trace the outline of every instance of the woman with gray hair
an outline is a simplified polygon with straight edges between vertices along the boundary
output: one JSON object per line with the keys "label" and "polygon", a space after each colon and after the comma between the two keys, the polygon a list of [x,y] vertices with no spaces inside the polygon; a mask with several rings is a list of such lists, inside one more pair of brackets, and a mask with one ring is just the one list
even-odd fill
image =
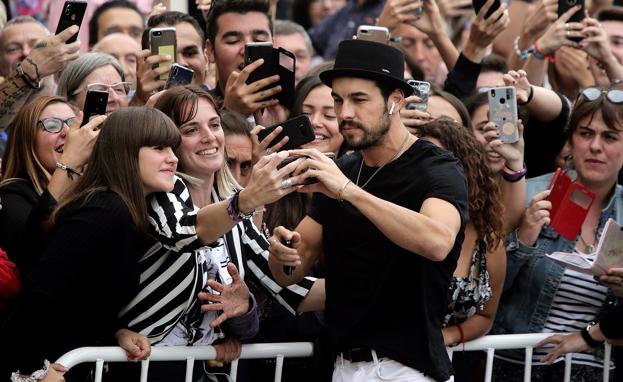
{"label": "woman with gray hair", "polygon": [[61,75],[57,93],[67,98],[73,105],[82,110],[84,107],[87,91],[94,90],[108,92],[108,100],[106,110],[107,115],[123,107],[128,107],[128,93],[130,89],[130,82],[126,82],[124,72],[122,67],[117,59],[110,55],[105,53],[87,53],[67,65]]}

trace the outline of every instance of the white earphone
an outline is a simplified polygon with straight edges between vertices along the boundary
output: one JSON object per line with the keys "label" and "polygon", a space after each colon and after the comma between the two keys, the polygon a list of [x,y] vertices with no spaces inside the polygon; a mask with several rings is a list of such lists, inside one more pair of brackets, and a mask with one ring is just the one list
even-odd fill
{"label": "white earphone", "polygon": [[390,109],[388,114],[391,115],[392,115],[395,107],[395,102],[392,102],[392,105]]}

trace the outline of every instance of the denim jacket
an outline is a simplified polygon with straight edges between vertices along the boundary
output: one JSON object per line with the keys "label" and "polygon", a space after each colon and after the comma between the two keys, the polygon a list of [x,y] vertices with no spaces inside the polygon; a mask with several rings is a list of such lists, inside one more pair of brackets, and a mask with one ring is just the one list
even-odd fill
{"label": "denim jacket", "polygon": [[[507,253],[507,269],[504,290],[499,306],[492,334],[538,333],[542,332],[555,295],[565,270],[563,266],[546,257],[545,254],[557,251],[573,252],[576,242],[567,240],[561,236],[549,226],[544,226],[533,248],[517,240],[517,229],[507,237],[506,247]],[[623,186],[617,185],[608,205],[602,210],[596,232],[596,238],[600,236],[606,222],[611,216],[619,224],[623,224]],[[526,207],[534,195],[549,188],[553,173],[527,180],[526,199]],[[602,310],[614,304],[615,300],[614,296],[609,290],[607,299]]]}

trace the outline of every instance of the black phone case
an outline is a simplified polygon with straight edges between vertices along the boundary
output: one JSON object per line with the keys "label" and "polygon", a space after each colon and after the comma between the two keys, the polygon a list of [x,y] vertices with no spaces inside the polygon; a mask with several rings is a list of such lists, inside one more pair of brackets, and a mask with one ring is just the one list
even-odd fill
{"label": "black phone case", "polygon": [[[65,1],[62,11],[61,16],[59,20],[55,34],[59,34],[59,33],[73,25],[78,25],[80,28],[87,6],[87,2],[71,1]],[[78,33],[67,40],[66,43],[67,45],[76,41],[78,37]]]}
{"label": "black phone case", "polygon": [[272,147],[279,142],[286,136],[290,137],[288,141],[280,150],[289,150],[298,148],[301,146],[314,140],[315,136],[311,123],[308,117],[304,115],[302,115],[286,121],[266,128],[258,133],[258,139],[261,141],[279,126],[283,126],[283,131],[272,141],[268,147]]}
{"label": "black phone case", "polygon": [[279,103],[291,110],[294,102],[295,82],[295,71],[282,66],[279,61],[280,54],[284,54],[293,60],[293,70],[296,66],[296,58],[294,54],[282,48],[274,48],[269,45],[251,45],[246,47],[245,52],[245,66],[261,58],[264,59],[264,63],[250,74],[246,81],[247,84],[278,74],[281,79],[276,83],[274,83],[262,89],[263,90],[271,88],[280,84],[282,90],[274,96],[279,100]]}
{"label": "black phone case", "polygon": [[[584,0],[558,0],[558,15],[559,17],[573,7],[577,5],[581,5],[581,9],[572,15],[568,22],[581,22],[585,17],[585,11]],[[582,39],[578,38],[570,38],[571,40],[579,42]]]}
{"label": "black phone case", "polygon": [[108,92],[99,91],[95,90],[90,90],[92,91],[87,91],[83,113],[83,120],[81,126],[83,126],[88,123],[91,117],[98,115],[104,115],[106,112],[107,102],[109,94]]}
{"label": "black phone case", "polygon": [[194,72],[193,70],[182,66],[175,63],[171,68],[167,81],[165,85],[165,90],[175,86],[181,86],[186,85],[191,83],[193,78]]}
{"label": "black phone case", "polygon": [[[491,7],[487,12],[484,19],[488,19],[501,5],[499,0],[495,0]],[[476,15],[488,0],[472,0],[473,7],[475,11]]]}

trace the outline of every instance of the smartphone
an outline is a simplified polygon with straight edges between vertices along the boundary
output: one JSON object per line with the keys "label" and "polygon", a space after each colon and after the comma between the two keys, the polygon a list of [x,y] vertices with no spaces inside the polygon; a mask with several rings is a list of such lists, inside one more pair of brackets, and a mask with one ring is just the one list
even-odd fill
{"label": "smartphone", "polygon": [[[300,158],[301,157],[294,156],[290,156],[286,158],[277,166],[277,169],[280,169],[293,162]],[[305,179],[303,183],[301,184],[307,185],[314,184],[318,182],[318,179],[314,177],[310,177],[306,179]],[[334,161],[336,157],[334,153],[330,152],[327,152],[322,154]]]}
{"label": "smartphone", "polygon": [[[568,21],[569,22],[581,22],[585,17],[585,11],[584,0],[558,0],[558,15],[559,17],[576,5],[580,5],[582,7],[578,11],[574,13]],[[575,37],[570,38],[570,40],[578,42],[583,38]]]}
{"label": "smartphone", "polygon": [[567,176],[563,170],[559,168],[554,175],[550,183],[550,194],[548,198],[552,205],[550,212],[550,226],[562,236],[569,240],[575,241],[581,230],[582,225],[595,198],[595,194],[590,190],[581,184],[574,182]]}
{"label": "smartphone", "polygon": [[274,69],[275,65],[274,58],[274,49],[271,42],[255,42],[253,43],[249,43],[245,45],[245,59],[244,57],[245,66],[250,64],[260,59],[264,60],[263,64],[250,73],[246,83],[249,84],[276,74]]}
{"label": "smartphone", "polygon": [[[66,1],[64,4],[55,34],[59,34],[59,33],[73,25],[81,26],[82,21],[84,17],[87,6],[87,1]],[[65,42],[67,45],[76,41],[78,37],[78,33],[77,33]]]}
{"label": "smartphone", "polygon": [[495,123],[500,135],[500,140],[504,143],[513,143],[519,141],[519,133],[517,127],[517,105],[514,87],[498,87],[496,88],[491,88],[488,93],[489,109],[489,120]]}
{"label": "smartphone", "polygon": [[260,90],[268,89],[278,85],[281,86],[281,91],[274,96],[284,106],[288,108],[292,108],[294,100],[296,58],[294,54],[282,48],[274,48],[271,42],[257,42],[245,44],[245,65],[249,65],[259,59],[263,59],[264,63],[250,74],[246,81],[247,84],[275,75],[279,75],[279,82],[271,84]]}
{"label": "smartphone", "polygon": [[[168,55],[172,58],[166,62],[162,62],[154,66],[154,68],[159,67],[171,66],[175,63],[176,53],[176,29],[172,27],[165,28],[153,28],[150,32],[150,39],[151,55]],[[169,76],[169,73],[165,73],[160,76],[159,80],[167,80]]]}
{"label": "smartphone", "polygon": [[[500,0],[495,0],[488,11],[487,12],[484,19],[488,19],[495,11],[499,9],[501,5]],[[472,4],[475,12],[477,15],[481,9],[485,4],[488,0],[472,0]]]}
{"label": "smartphone", "polygon": [[173,63],[171,67],[167,81],[165,85],[165,90],[175,86],[182,86],[191,83],[193,78],[194,72],[192,69],[183,66],[176,63]]}
{"label": "smartphone", "polygon": [[282,132],[276,137],[273,140],[268,147],[272,147],[279,142],[286,136],[290,137],[288,141],[280,150],[291,150],[299,147],[314,140],[315,139],[315,135],[309,119],[306,115],[301,115],[264,129],[258,133],[258,139],[262,141],[279,126],[283,128]]}
{"label": "smartphone", "polygon": [[425,81],[421,81],[410,79],[406,81],[414,90],[414,95],[420,97],[420,102],[412,102],[406,105],[407,110],[414,110],[427,111],[427,104],[430,92],[430,83]]}
{"label": "smartphone", "polygon": [[385,44],[389,41],[389,32],[387,28],[383,27],[374,26],[368,25],[360,25],[357,30],[357,39],[360,40],[372,41]]}
{"label": "smartphone", "polygon": [[88,123],[92,117],[99,115],[105,115],[109,93],[106,91],[92,90],[88,90],[86,95],[83,112],[83,119],[81,127]]}

